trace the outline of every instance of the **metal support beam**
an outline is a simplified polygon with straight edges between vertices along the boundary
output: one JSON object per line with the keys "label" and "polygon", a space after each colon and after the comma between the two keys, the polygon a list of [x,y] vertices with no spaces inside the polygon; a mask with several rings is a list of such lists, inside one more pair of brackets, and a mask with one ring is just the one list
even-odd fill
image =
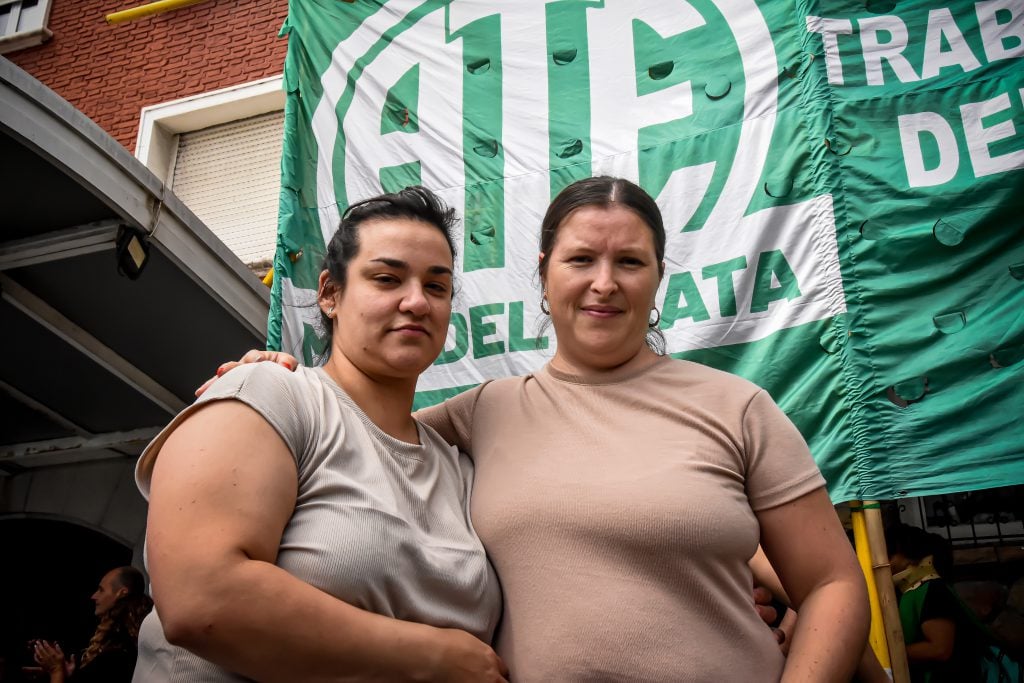
{"label": "metal support beam", "polygon": [[[28,459],[24,458],[18,461],[0,459],[0,477],[21,473],[29,467],[34,467],[57,464],[124,457],[134,457],[136,448],[128,448],[120,449],[115,446],[110,446],[103,451],[95,451],[88,454],[74,451],[57,451],[51,454],[41,455]],[[83,439],[91,439],[97,435],[5,382],[0,379],[0,390],[19,402],[44,415],[53,422]],[[132,441],[131,446],[137,445]]]}
{"label": "metal support beam", "polygon": [[13,462],[6,462],[0,461],[0,478],[17,475],[23,473],[26,469],[25,467]]}
{"label": "metal support beam", "polygon": [[0,379],[0,390],[31,409],[44,415],[50,420],[63,428],[76,434],[82,437],[92,436],[92,433],[76,423],[17,389],[13,386]]}
{"label": "metal support beam", "polygon": [[0,271],[69,258],[99,251],[112,250],[115,244],[118,228],[121,221],[110,219],[54,231],[29,238],[0,242]]}
{"label": "metal support beam", "polygon": [[150,427],[123,432],[114,432],[84,437],[70,437],[2,446],[0,450],[0,462],[9,461],[17,461],[26,457],[44,454],[51,455],[64,454],[69,452],[95,450],[126,448],[147,443],[160,432],[161,427]]}
{"label": "metal support beam", "polygon": [[6,275],[0,274],[0,296],[24,313],[130,386],[151,401],[173,415],[185,407],[186,403],[121,356]]}
{"label": "metal support beam", "polygon": [[73,107],[8,61],[0,59],[0,129],[46,160],[108,206],[127,224],[150,232],[151,246],[159,250],[227,312],[255,336],[257,345],[266,337],[269,292],[246,268],[244,264],[150,172],[124,148]]}

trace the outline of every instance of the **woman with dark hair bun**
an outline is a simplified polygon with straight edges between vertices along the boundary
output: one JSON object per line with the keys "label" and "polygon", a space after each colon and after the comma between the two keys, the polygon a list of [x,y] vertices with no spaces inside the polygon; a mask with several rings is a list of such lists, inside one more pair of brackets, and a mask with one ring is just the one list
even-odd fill
{"label": "woman with dark hair bun", "polygon": [[137,642],[140,625],[152,608],[153,602],[145,593],[145,581],[140,571],[127,565],[110,571],[105,574],[93,596],[99,623],[88,645],[77,662],[74,658],[66,659],[59,645],[39,640],[34,645],[35,660],[49,675],[51,683],[126,683],[131,680],[137,658]]}
{"label": "woman with dark hair bun", "polygon": [[[474,458],[476,477],[472,506],[473,520],[502,582],[506,608],[495,646],[518,682],[566,680],[721,681],[849,681],[867,640],[868,608],[863,578],[803,438],[764,390],[738,377],[694,363],[665,357],[654,299],[664,273],[665,230],[657,203],[637,185],[621,178],[599,177],[573,182],[552,201],[541,224],[539,265],[543,311],[550,317],[558,342],[550,364],[527,376],[490,381],[417,415]],[[751,559],[760,542],[799,616],[787,659],[751,606]]]}
{"label": "woman with dark hair bun", "polygon": [[325,365],[292,372],[271,364],[250,365],[224,378],[173,420],[144,451],[137,469],[137,481],[149,500],[147,555],[156,609],[143,625],[135,681],[219,682],[248,680],[292,682],[349,680],[505,682],[505,667],[489,645],[500,613],[500,588],[468,517],[471,463],[410,414],[418,375],[436,359],[445,341],[451,309],[454,250],[450,233],[455,214],[430,192],[418,186],[350,206],[329,246],[319,282],[318,303],[330,340]]}

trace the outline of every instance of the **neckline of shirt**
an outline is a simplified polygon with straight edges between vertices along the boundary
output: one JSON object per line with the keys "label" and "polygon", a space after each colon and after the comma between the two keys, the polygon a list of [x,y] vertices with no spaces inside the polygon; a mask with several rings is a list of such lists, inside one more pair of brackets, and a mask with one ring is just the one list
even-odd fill
{"label": "neckline of shirt", "polygon": [[418,460],[423,461],[426,447],[426,434],[422,424],[414,418],[420,443],[416,444],[403,441],[386,433],[368,417],[362,409],[322,367],[310,368],[338,397],[342,402],[353,411],[371,434],[393,453]]}
{"label": "neckline of shirt", "polygon": [[576,374],[560,370],[552,366],[550,362],[545,365],[542,372],[557,381],[574,384],[593,386],[619,384],[635,379],[662,367],[664,363],[673,361],[670,356],[659,356],[656,360],[648,365],[638,368],[627,365],[612,370],[596,372],[585,374]]}

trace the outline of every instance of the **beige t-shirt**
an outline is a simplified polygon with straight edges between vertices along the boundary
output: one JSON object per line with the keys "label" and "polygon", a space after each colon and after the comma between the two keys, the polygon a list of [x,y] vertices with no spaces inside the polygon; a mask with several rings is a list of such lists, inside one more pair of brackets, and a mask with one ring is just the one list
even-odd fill
{"label": "beige t-shirt", "polygon": [[417,415],[475,459],[476,480],[471,506],[473,522],[499,575],[505,596],[505,610],[495,645],[517,683],[564,681],[709,681],[770,681],[779,679],[784,661],[772,633],[753,610],[752,580],[747,563],[758,543],[759,529],[754,512],[788,502],[825,484],[800,434],[764,391],[741,378],[690,362],[663,358],[641,371],[618,371],[593,382],[546,368],[535,374],[487,383]]}
{"label": "beige t-shirt", "polygon": [[[135,478],[147,498],[153,465],[166,438],[196,407],[216,400],[235,399],[255,409],[277,431],[295,457],[298,476],[296,508],[283,533],[277,565],[332,596],[363,609],[399,619],[464,630],[489,643],[501,610],[500,587],[470,522],[468,506],[472,476],[472,464],[428,427],[418,425],[420,445],[402,442],[382,432],[321,369],[300,368],[294,373],[268,362],[240,367],[217,381],[196,403],[182,412],[149,445],[139,461]],[[217,682],[245,680],[166,642],[155,611],[147,617],[140,634],[135,681]]]}

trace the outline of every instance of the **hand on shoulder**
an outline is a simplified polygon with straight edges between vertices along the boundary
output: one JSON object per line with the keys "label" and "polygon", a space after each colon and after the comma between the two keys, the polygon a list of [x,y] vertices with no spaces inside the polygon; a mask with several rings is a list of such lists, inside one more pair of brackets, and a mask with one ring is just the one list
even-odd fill
{"label": "hand on shoulder", "polygon": [[229,361],[219,366],[214,376],[205,381],[194,393],[197,398],[207,391],[218,379],[233,369],[248,364],[263,362],[271,362],[293,371],[298,368],[300,362],[293,356],[284,352],[251,349],[247,352],[237,361]]}

